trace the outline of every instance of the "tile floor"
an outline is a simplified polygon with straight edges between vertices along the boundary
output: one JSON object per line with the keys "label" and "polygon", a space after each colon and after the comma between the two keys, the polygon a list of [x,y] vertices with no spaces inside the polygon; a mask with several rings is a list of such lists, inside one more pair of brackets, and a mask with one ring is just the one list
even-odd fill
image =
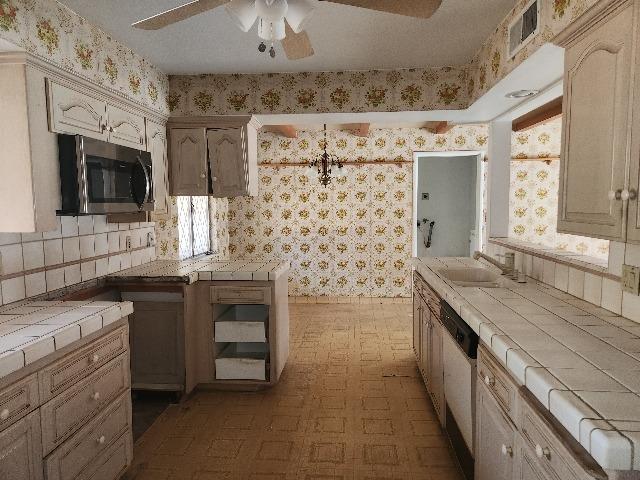
{"label": "tile floor", "polygon": [[274,389],[256,393],[222,392],[199,392],[183,404],[170,406],[136,443],[133,464],[125,478],[138,480],[289,479],[392,479],[461,480],[459,473],[416,368],[411,347],[411,306],[404,304],[292,304],[290,308],[291,330],[291,355],[280,382]]}

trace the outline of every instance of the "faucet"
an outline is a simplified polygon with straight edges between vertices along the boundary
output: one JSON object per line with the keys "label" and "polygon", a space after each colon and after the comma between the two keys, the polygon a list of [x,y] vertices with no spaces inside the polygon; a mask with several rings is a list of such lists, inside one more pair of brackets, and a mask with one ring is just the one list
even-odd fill
{"label": "faucet", "polygon": [[505,254],[505,263],[503,264],[499,262],[491,257],[479,251],[474,251],[473,258],[478,261],[481,258],[485,260],[499,269],[500,269],[503,275],[508,275],[513,274],[514,270],[515,262],[515,254],[511,252]]}

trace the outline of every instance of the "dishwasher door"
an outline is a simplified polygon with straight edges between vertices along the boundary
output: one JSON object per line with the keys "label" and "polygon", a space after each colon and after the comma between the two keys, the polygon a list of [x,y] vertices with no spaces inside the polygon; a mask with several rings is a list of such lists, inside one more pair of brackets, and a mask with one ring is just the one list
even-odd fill
{"label": "dishwasher door", "polygon": [[[473,455],[474,448],[475,414],[475,396],[476,360],[468,357],[459,347],[448,331],[443,337],[443,352],[445,369],[444,380],[444,385],[446,404],[452,415],[469,452]],[[447,429],[451,434],[451,427],[447,419]]]}

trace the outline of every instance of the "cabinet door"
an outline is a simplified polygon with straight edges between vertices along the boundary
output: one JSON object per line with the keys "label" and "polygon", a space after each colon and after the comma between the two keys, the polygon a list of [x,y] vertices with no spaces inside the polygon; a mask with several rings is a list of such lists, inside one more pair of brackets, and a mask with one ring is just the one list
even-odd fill
{"label": "cabinet door", "polygon": [[15,480],[41,480],[43,476],[40,417],[39,409],[19,421],[7,429],[0,432],[0,478]]}
{"label": "cabinet door", "polygon": [[147,124],[147,147],[152,159],[154,198],[154,209],[151,220],[156,221],[168,218],[169,212],[168,178],[167,151],[166,130],[164,126],[148,121]]}
{"label": "cabinet door", "polygon": [[625,189],[625,172],[629,140],[628,121],[633,34],[633,13],[630,6],[598,24],[565,51],[565,65],[563,110],[564,116],[559,197],[558,231],[568,233],[615,240],[624,240],[626,233],[626,226],[623,220],[625,202],[616,199],[610,200],[609,193]]}
{"label": "cabinet door", "polygon": [[420,368],[429,388],[430,376],[430,344],[432,315],[423,299],[421,302],[421,320],[420,343],[420,348],[421,356],[419,362],[419,368]]}
{"label": "cabinet door", "polygon": [[422,317],[421,313],[422,311],[421,298],[417,291],[418,290],[414,290],[413,303],[413,349],[418,363],[418,367],[420,367],[421,334],[420,336],[421,329]]}
{"label": "cabinet door", "polygon": [[440,420],[441,424],[444,424],[445,412],[444,372],[443,349],[443,326],[438,319],[433,316],[430,330],[429,367],[430,391],[435,410]]}
{"label": "cabinet door", "polygon": [[477,389],[476,406],[476,434],[475,457],[475,480],[509,480],[513,479],[514,455],[516,450],[515,441],[516,430],[483,385],[479,384]]}
{"label": "cabinet door", "polygon": [[145,141],[145,121],[144,117],[110,105],[107,105],[107,121],[109,137],[109,142],[142,150],[146,150]]}
{"label": "cabinet door", "polygon": [[137,389],[155,389],[159,388],[178,391],[183,389],[185,374],[184,353],[183,312],[184,304],[180,302],[151,302],[139,301],[134,303],[134,313],[129,317],[130,329],[132,388]]}
{"label": "cabinet door", "polygon": [[514,476],[515,480],[558,480],[547,474],[543,467],[538,464],[535,454],[525,444],[518,434],[516,436],[516,441],[517,451],[515,464],[516,472]]}
{"label": "cabinet door", "polygon": [[49,127],[52,132],[58,133],[82,135],[102,140],[108,140],[108,135],[106,121],[106,102],[77,91],[48,79],[47,84]]}
{"label": "cabinet door", "polygon": [[245,128],[236,128],[232,129],[215,129],[207,131],[207,137],[209,160],[212,177],[212,193],[214,197],[235,197],[248,195],[248,178]]}
{"label": "cabinet door", "polygon": [[172,128],[169,132],[170,149],[169,154],[170,176],[170,195],[188,195],[199,196],[208,194],[208,179],[207,152],[205,129],[201,128],[190,129]]}

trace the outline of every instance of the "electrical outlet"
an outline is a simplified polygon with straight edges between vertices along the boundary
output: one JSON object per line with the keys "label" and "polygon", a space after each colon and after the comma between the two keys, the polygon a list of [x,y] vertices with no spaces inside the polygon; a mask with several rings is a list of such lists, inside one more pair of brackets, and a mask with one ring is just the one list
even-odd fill
{"label": "electrical outlet", "polygon": [[147,247],[151,247],[155,246],[155,239],[154,234],[153,232],[149,232],[148,234],[147,232]]}
{"label": "electrical outlet", "polygon": [[634,295],[640,295],[640,267],[633,266],[627,265],[622,265],[622,291],[630,293]]}
{"label": "electrical outlet", "polygon": [[130,251],[132,248],[132,241],[131,236],[126,236],[126,241],[125,239],[126,247],[126,251]]}

